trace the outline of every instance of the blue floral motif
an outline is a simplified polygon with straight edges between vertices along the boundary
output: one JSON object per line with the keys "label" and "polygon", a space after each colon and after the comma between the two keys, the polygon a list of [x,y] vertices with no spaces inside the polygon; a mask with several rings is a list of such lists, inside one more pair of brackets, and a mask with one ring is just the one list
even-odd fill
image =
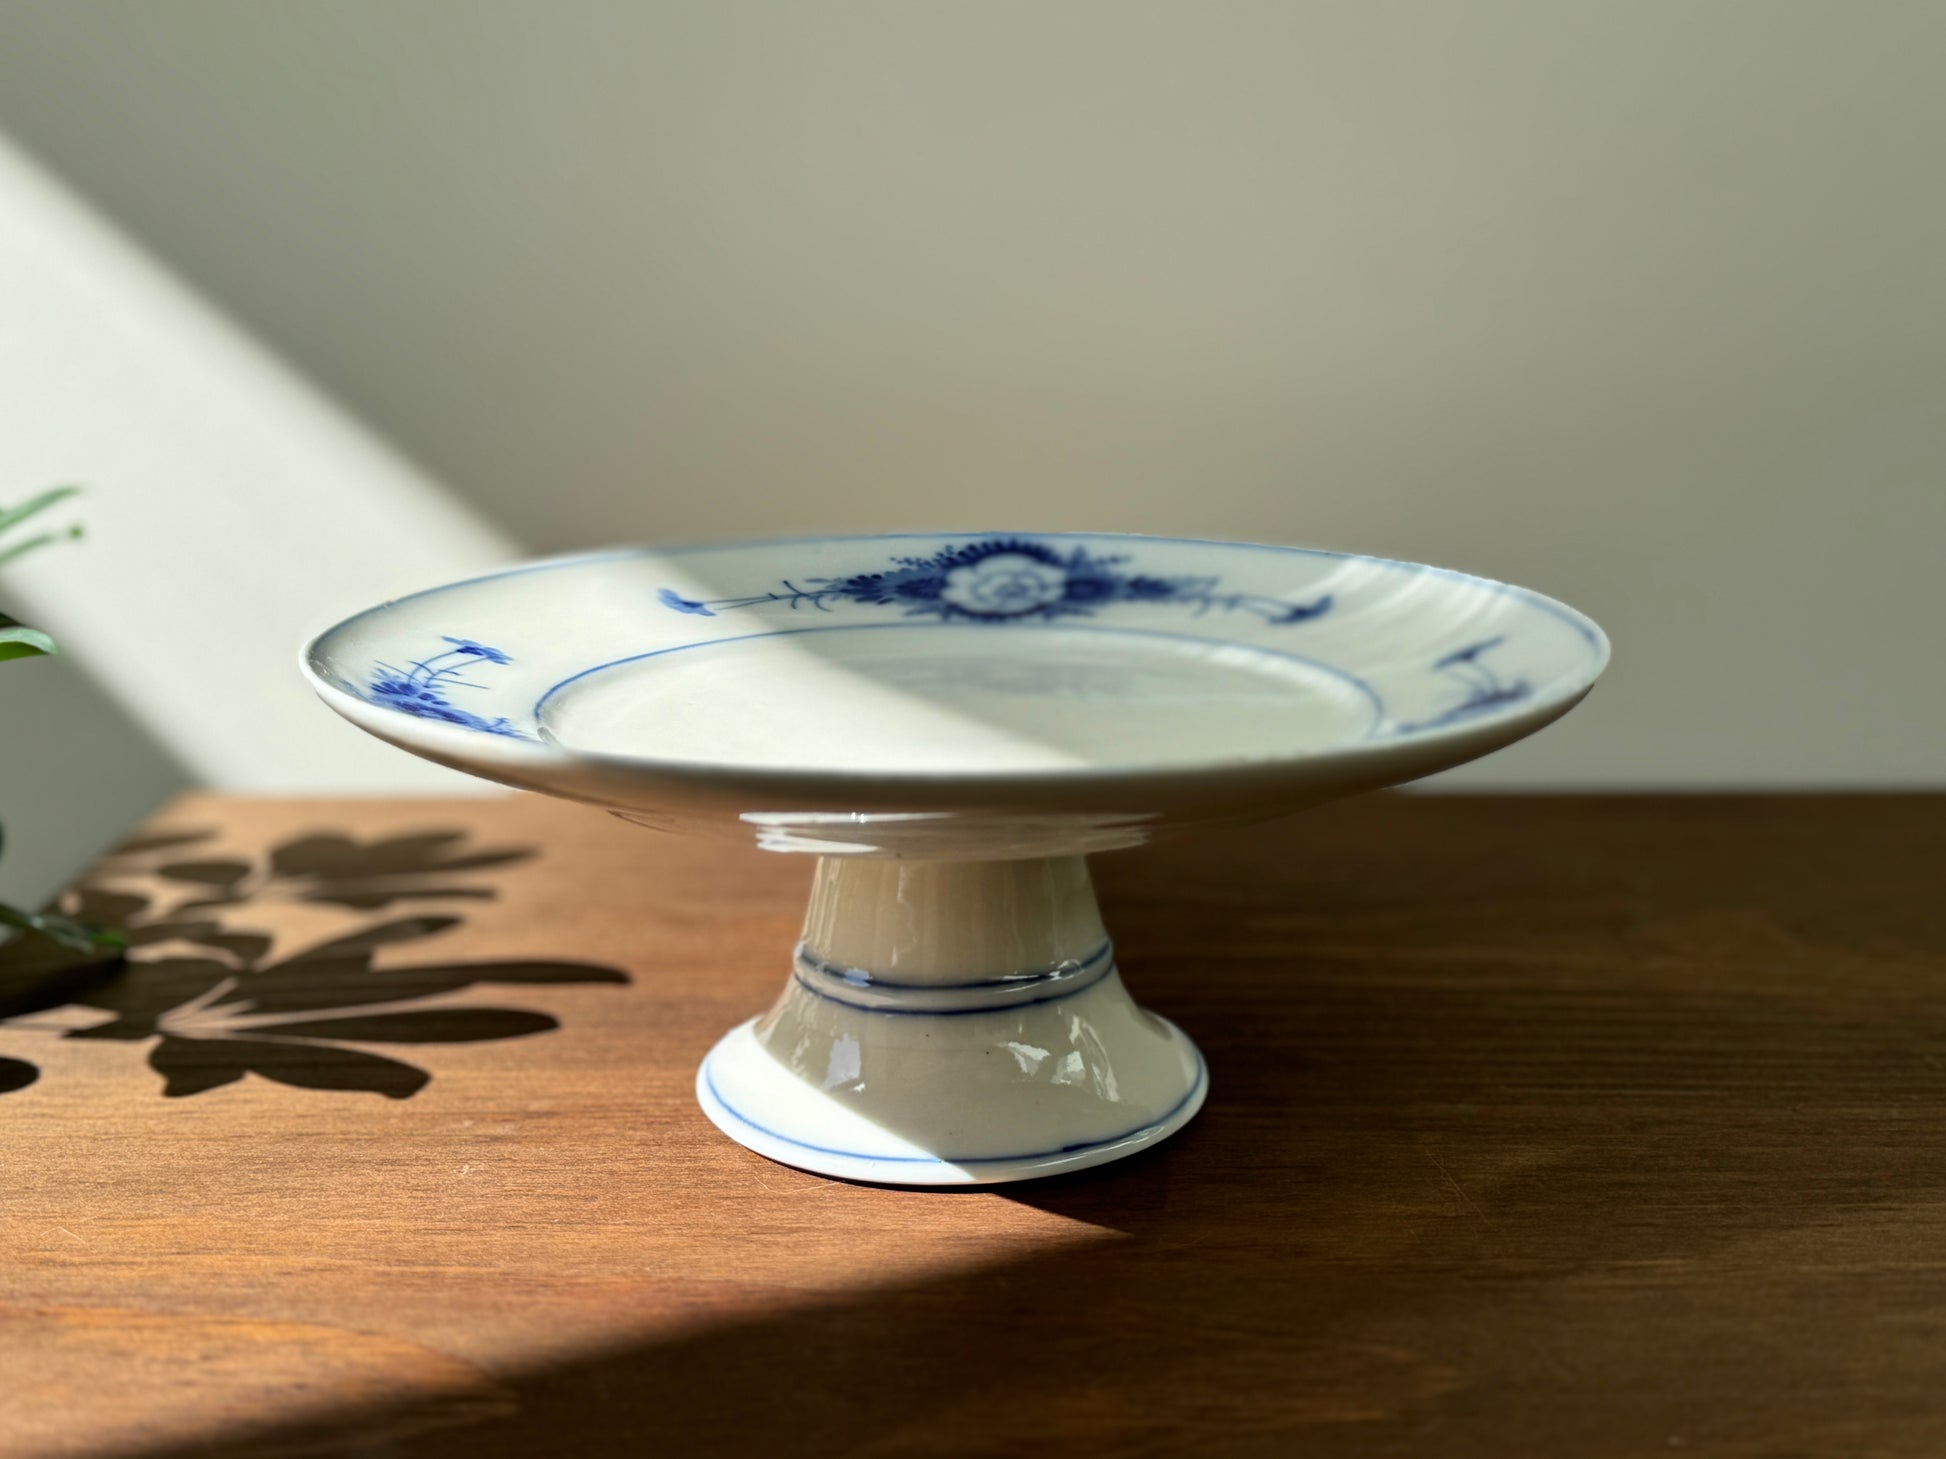
{"label": "blue floral motif", "polygon": [[1505,643],[1505,636],[1497,636],[1462,647],[1439,658],[1431,665],[1434,671],[1443,672],[1465,688],[1467,694],[1463,700],[1432,718],[1399,726],[1399,733],[1411,733],[1448,726],[1481,716],[1499,708],[1524,701],[1532,694],[1532,686],[1525,680],[1504,680],[1484,660],[1484,655]]}
{"label": "blue floral motif", "polygon": [[1149,603],[1187,606],[1199,616],[1210,611],[1249,612],[1276,626],[1319,618],[1333,607],[1330,594],[1302,603],[1267,595],[1218,591],[1220,579],[1214,576],[1158,575],[1129,570],[1125,555],[1096,555],[1080,545],[1064,551],[1027,537],[983,539],[918,557],[897,557],[883,569],[845,576],[781,580],[781,590],[708,601],[686,597],[670,588],[660,590],[659,601],[673,611],[701,616],[777,603],[831,612],[834,601],[902,608],[908,616],[991,623],[1094,615],[1097,609],[1113,603]]}
{"label": "blue floral motif", "polygon": [[497,665],[505,665],[512,662],[510,656],[503,651],[468,639],[446,637],[442,640],[455,646],[451,652],[461,655],[481,658]]}
{"label": "blue floral motif", "polygon": [[529,738],[503,716],[490,719],[453,705],[445,695],[452,688],[482,688],[458,678],[471,662],[508,665],[513,659],[502,650],[465,638],[443,637],[443,641],[454,646],[423,661],[413,661],[405,671],[388,664],[378,664],[367,687],[366,697],[373,703],[423,718],[441,721],[485,733],[515,738]]}
{"label": "blue floral motif", "polygon": [[714,616],[710,607],[703,602],[684,597],[672,589],[664,587],[658,594],[659,600],[666,606],[676,611],[703,616]]}

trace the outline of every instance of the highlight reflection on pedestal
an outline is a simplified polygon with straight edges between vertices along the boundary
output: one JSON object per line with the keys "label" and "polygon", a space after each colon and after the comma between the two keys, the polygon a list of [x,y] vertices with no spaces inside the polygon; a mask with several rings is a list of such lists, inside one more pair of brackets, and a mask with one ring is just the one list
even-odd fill
{"label": "highlight reflection on pedestal", "polygon": [[1200,1109],[1208,1084],[1201,1055],[1179,1028],[1137,1006],[1123,985],[1081,856],[1005,862],[917,862],[826,857],[819,865],[802,942],[782,996],[767,1014],[735,1029],[711,1051],[698,1074],[698,1096],[711,1119],[732,1138],[775,1160],[842,1178],[925,1185],[1001,1182],[1081,1168],[1130,1154],[1174,1133]]}

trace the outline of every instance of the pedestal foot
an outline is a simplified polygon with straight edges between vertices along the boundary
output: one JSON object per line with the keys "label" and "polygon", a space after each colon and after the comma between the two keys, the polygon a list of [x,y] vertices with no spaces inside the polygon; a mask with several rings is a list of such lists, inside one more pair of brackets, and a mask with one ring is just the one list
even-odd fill
{"label": "pedestal foot", "polygon": [[1148,1147],[1182,1127],[1202,1105],[1208,1083],[1201,1055],[1179,1028],[1135,1005],[1121,982],[1081,857],[1016,862],[932,863],[828,859],[821,864],[790,982],[775,1007],[720,1040],[698,1071],[697,1096],[707,1116],[731,1138],[774,1160],[839,1178],[919,1185],[951,1185],[1013,1181],[1101,1164]]}

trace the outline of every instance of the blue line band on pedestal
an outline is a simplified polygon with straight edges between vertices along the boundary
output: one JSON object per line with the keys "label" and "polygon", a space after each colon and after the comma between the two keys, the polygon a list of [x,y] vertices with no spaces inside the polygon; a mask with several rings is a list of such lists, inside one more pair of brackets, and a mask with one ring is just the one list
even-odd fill
{"label": "blue line band on pedestal", "polygon": [[[904,1017],[954,1017],[985,1014],[995,1015],[1063,1000],[1088,990],[1117,970],[1112,958],[1105,957],[1082,968],[1051,991],[1032,997],[1002,999],[959,1006],[900,1006],[896,1003],[883,1005],[860,1002],[818,986],[800,969],[793,969],[793,982],[813,997],[861,1012]],[[929,990],[914,986],[901,988],[901,996],[910,999],[921,997]],[[1008,991],[1006,984],[982,984],[970,986]],[[1048,981],[1026,985],[1047,987]],[[858,990],[870,992],[870,984]]]}
{"label": "blue line band on pedestal", "polygon": [[836,979],[849,987],[888,989],[906,991],[956,991],[993,988],[1020,988],[1074,977],[1110,956],[1113,947],[1112,940],[1106,940],[1083,958],[1067,960],[1047,967],[959,983],[911,983],[884,978],[867,970],[823,960],[804,943],[798,945],[794,955],[800,969]]}

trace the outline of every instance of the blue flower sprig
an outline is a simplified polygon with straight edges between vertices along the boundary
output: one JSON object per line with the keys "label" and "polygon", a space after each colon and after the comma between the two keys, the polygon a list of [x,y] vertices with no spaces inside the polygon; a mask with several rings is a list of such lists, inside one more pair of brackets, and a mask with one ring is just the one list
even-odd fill
{"label": "blue flower sprig", "polygon": [[1432,718],[1398,726],[1399,733],[1410,733],[1443,727],[1481,716],[1503,706],[1523,701],[1533,693],[1531,684],[1524,679],[1504,680],[1485,660],[1485,655],[1504,644],[1505,636],[1501,635],[1471,644],[1446,654],[1433,662],[1432,670],[1444,673],[1464,687],[1466,694],[1461,701]]}
{"label": "blue flower sprig", "polygon": [[523,739],[528,737],[504,717],[488,718],[454,705],[446,695],[452,688],[486,688],[458,677],[480,663],[507,665],[514,661],[505,651],[470,639],[442,636],[442,641],[454,646],[423,661],[412,661],[406,670],[382,662],[376,666],[366,692],[372,702],[420,717],[450,723],[481,732]]}

